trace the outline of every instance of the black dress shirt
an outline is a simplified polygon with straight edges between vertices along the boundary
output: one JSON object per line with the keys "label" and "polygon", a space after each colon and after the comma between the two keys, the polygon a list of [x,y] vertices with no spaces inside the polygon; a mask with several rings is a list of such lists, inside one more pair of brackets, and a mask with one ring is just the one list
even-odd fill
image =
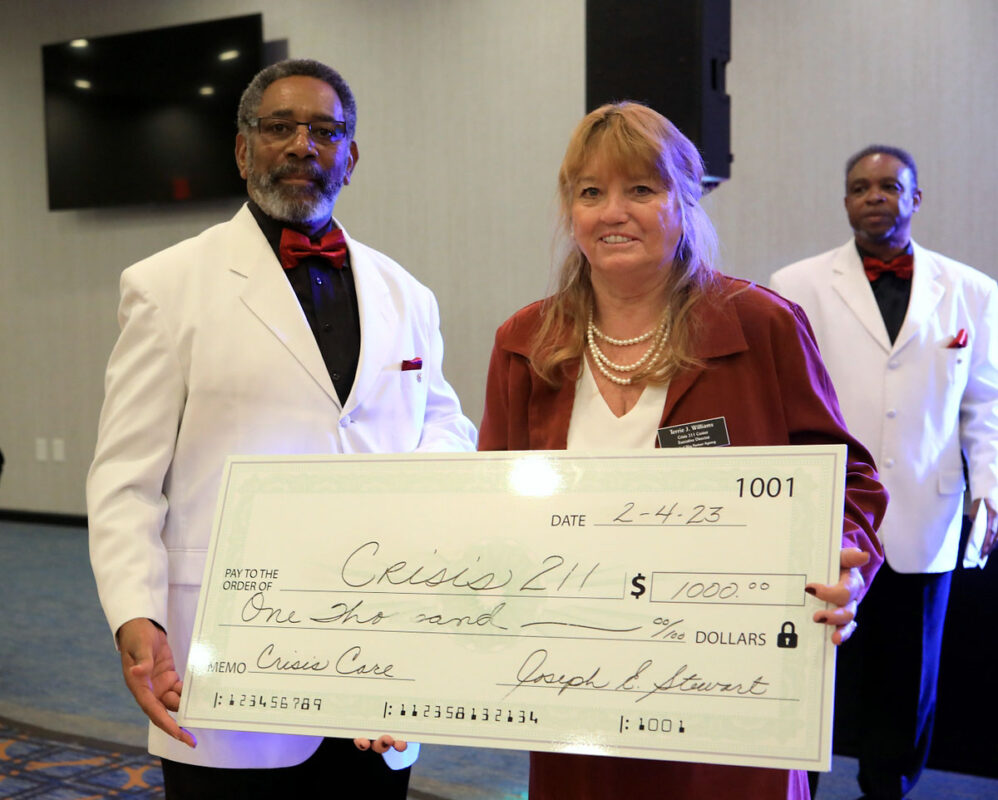
{"label": "black dress shirt", "polygon": [[[902,278],[893,273],[885,272],[869,283],[871,287],[885,324],[890,341],[894,343],[902,325],[906,314],[910,298],[911,286],[911,278]],[[873,255],[864,251],[857,244],[857,249],[861,258]],[[912,247],[909,242],[903,253],[912,253]]]}
{"label": "black dress shirt", "polygon": [[[341,404],[345,404],[354,382],[359,359],[361,335],[357,295],[348,253],[344,267],[338,270],[321,257],[311,256],[302,259],[295,268],[284,270],[307,319]],[[277,257],[284,224],[265,214],[253,201],[249,201],[248,206]],[[334,227],[331,221],[311,238],[315,241]]]}

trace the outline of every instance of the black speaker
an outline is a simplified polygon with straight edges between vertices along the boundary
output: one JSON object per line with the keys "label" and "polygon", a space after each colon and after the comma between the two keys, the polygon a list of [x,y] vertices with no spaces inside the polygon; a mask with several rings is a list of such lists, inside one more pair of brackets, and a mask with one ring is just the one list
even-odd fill
{"label": "black speaker", "polygon": [[725,90],[725,67],[730,58],[730,0],[586,0],[586,103],[588,111],[610,101],[629,100],[644,102],[671,120],[700,150],[706,165],[705,184],[715,184],[730,177],[730,99]]}

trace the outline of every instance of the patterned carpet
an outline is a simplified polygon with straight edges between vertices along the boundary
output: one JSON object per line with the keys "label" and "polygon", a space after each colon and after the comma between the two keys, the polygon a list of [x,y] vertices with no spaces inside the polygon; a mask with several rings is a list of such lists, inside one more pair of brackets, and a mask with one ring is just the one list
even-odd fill
{"label": "patterned carpet", "polygon": [[[45,799],[52,800],[102,800],[108,798],[164,798],[159,761],[142,749],[44,730],[0,717],[0,800]],[[426,761],[413,776],[409,791],[409,800],[524,800],[521,754],[499,751],[425,747]],[[461,752],[478,754],[479,758],[460,757]]]}
{"label": "patterned carpet", "polygon": [[140,750],[118,746],[111,749],[104,743],[47,732],[0,718],[0,798],[49,798],[61,800],[100,800],[104,798],[163,798],[162,776],[158,760]]}
{"label": "patterned carpet", "polygon": [[[102,800],[108,798],[163,798],[162,775],[158,760],[141,749],[48,731],[0,717],[0,800],[46,799],[53,800]],[[408,794],[410,800],[523,800],[520,754],[475,750],[477,754],[490,753],[485,759],[462,760],[456,753],[472,751],[461,748],[428,748],[429,774],[414,774]],[[486,778],[491,788],[475,787]]]}

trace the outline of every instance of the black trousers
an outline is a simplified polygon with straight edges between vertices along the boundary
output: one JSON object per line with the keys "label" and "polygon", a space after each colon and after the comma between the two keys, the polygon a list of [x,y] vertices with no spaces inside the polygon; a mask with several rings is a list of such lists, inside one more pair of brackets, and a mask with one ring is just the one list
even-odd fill
{"label": "black trousers", "polygon": [[836,682],[835,737],[837,752],[855,752],[860,760],[859,784],[866,797],[887,800],[900,800],[916,784],[928,757],[935,713],[941,646],[952,573],[900,574],[884,563],[859,608],[856,633],[839,651]]}
{"label": "black trousers", "polygon": [[303,763],[295,766],[271,769],[228,769],[191,765],[162,759],[165,794],[166,800],[274,800],[278,798],[319,798],[331,800],[373,799],[406,800],[410,769],[392,771],[380,756],[372,751],[358,751],[351,740],[326,738],[315,753]]}

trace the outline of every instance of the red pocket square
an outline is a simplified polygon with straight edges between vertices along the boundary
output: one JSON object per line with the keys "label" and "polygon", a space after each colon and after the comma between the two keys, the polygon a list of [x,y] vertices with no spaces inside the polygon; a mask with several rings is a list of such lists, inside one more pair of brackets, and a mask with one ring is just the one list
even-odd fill
{"label": "red pocket square", "polygon": [[401,364],[401,371],[422,370],[422,359],[418,357],[415,358],[403,360]]}
{"label": "red pocket square", "polygon": [[966,329],[961,329],[947,346],[948,349],[954,349],[967,347],[968,341],[968,335]]}

